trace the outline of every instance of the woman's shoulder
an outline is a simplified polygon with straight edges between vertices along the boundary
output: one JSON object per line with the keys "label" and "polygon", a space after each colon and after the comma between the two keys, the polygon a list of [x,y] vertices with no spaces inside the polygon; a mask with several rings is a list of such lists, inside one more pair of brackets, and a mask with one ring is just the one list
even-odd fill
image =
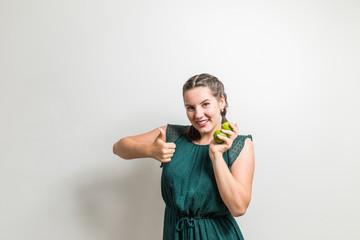
{"label": "woman's shoulder", "polygon": [[[234,141],[231,148],[229,150],[229,167],[235,161],[244,147],[245,143],[248,144],[252,145],[253,139],[252,135],[250,134],[239,134],[235,140]],[[247,140],[248,139],[250,140]]]}
{"label": "woman's shoulder", "polygon": [[189,127],[191,126],[189,125],[184,125],[176,124],[172,124],[168,123],[166,126],[169,128],[176,129],[185,129]]}
{"label": "woman's shoulder", "polygon": [[174,141],[178,138],[185,133],[185,131],[191,126],[187,125],[173,124],[168,123],[167,125],[166,132],[166,137],[167,141],[173,142]]}
{"label": "woman's shoulder", "polygon": [[240,139],[245,140],[247,139],[245,138],[250,138],[252,142],[253,140],[252,134],[238,134],[237,138],[240,140]]}
{"label": "woman's shoulder", "polygon": [[[250,141],[251,146],[253,142],[253,138],[251,134],[238,134],[238,135],[235,140],[234,139],[233,145],[230,149],[230,152],[240,152],[243,147],[245,143],[245,142]],[[250,140],[247,140],[248,139]]]}
{"label": "woman's shoulder", "polygon": [[234,140],[233,144],[234,148],[232,150],[234,151],[241,150],[245,144],[245,143],[249,142],[250,145],[254,144],[253,143],[253,138],[252,134],[239,134],[235,140]]}

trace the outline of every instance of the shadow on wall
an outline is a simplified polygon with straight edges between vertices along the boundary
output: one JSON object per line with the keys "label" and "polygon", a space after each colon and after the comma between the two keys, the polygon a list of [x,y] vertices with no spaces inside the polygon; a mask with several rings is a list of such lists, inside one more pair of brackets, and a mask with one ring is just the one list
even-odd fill
{"label": "shadow on wall", "polygon": [[[145,159],[138,159],[122,163],[119,169],[114,170],[114,166],[109,169],[103,169],[97,172],[82,176],[76,195],[77,207],[79,211],[79,216],[87,234],[99,240],[132,240],[145,239],[154,240],[162,239],[164,209],[165,205],[161,196],[161,189],[160,185],[161,177],[161,169],[159,164],[153,160]],[[120,161],[129,161],[127,160],[117,159]]]}

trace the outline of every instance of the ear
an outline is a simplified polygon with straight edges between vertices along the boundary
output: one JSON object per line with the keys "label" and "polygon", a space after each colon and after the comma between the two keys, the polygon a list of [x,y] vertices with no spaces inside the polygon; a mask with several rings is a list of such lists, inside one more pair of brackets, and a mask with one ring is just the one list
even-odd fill
{"label": "ear", "polygon": [[224,96],[222,94],[220,101],[220,107],[223,109],[225,106],[226,105]]}

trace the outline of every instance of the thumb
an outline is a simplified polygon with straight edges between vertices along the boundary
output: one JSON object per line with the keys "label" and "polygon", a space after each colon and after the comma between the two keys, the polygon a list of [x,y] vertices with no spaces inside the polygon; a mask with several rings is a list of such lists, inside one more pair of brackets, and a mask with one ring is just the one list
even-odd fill
{"label": "thumb", "polygon": [[165,136],[164,130],[161,128],[159,128],[160,133],[159,134],[157,137],[157,139],[160,139],[164,141],[164,143],[166,139]]}

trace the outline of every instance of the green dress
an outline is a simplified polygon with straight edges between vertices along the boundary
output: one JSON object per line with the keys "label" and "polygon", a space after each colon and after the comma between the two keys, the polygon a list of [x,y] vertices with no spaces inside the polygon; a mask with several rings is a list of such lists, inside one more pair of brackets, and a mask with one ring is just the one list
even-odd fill
{"label": "green dress", "polygon": [[[190,141],[182,134],[188,126],[167,124],[166,137],[167,142],[174,142],[176,146],[175,152],[170,162],[161,164],[162,169],[161,182],[161,188],[162,196],[166,205],[164,214],[163,235],[163,240],[177,240],[181,239],[202,240],[243,240],[244,238],[236,221],[222,200],[218,190],[211,160],[209,156],[209,145],[197,145]],[[252,141],[252,135],[238,135],[230,149],[223,154],[224,159],[229,167],[229,169],[243,148],[245,140],[248,136]]]}

